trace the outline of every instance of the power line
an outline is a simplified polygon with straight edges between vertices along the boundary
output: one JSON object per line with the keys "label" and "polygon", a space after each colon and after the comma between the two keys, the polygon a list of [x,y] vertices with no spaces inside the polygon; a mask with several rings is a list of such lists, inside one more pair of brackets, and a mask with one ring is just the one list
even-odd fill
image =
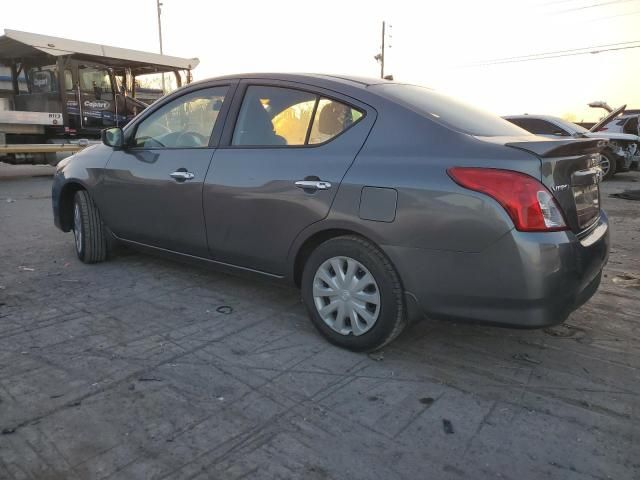
{"label": "power line", "polygon": [[517,56],[486,60],[476,64],[468,65],[470,66],[500,63],[513,60],[521,60],[530,59],[531,57],[535,57],[559,54],[568,53],[574,53],[579,51],[603,48],[614,47],[633,44],[640,43],[640,39],[636,41],[631,41],[599,45],[562,50]]}
{"label": "power line", "polygon": [[576,7],[564,10],[553,12],[554,13],[559,14],[589,9],[598,7],[611,5],[615,4],[624,3],[631,1],[637,1],[635,0],[612,0],[580,7]]}
{"label": "power line", "polygon": [[553,0],[555,1],[550,1],[540,4],[540,6],[547,6],[566,3],[573,2],[577,1],[575,0]]}
{"label": "power line", "polygon": [[599,49],[601,50],[591,50],[579,51],[554,55],[540,54],[542,55],[534,58],[523,58],[489,62],[470,65],[466,67],[481,66],[486,66],[502,64],[515,63],[557,58],[575,56],[590,54],[596,54],[608,52],[640,48],[640,44],[634,45]]}
{"label": "power line", "polygon": [[633,12],[625,13],[614,15],[603,17],[596,18],[592,20],[587,21],[589,22],[594,22],[606,20],[616,18],[630,16],[640,14],[640,10]]}

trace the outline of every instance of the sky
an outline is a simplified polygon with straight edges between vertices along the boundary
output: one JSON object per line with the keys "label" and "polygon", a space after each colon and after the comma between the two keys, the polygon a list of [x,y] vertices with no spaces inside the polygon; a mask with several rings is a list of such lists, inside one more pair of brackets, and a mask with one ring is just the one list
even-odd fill
{"label": "sky", "polygon": [[[486,64],[499,59],[640,40],[640,0],[392,0],[324,0],[320,2],[300,0],[248,0],[224,2],[204,0],[162,0],[162,19],[164,54],[200,58],[200,65],[193,71],[195,79],[245,72],[314,72],[376,77],[381,71],[374,57],[380,50],[382,20],[388,24],[385,74],[392,74],[396,80],[424,85],[501,115],[526,113],[558,115],[577,121],[596,121],[605,111],[586,106],[589,101],[604,100],[614,107],[627,103],[630,108],[640,108],[640,48],[535,61]],[[0,29],[8,28],[140,50],[159,51],[155,0],[111,0],[107,2],[91,0],[29,0],[27,9],[19,2],[4,0]]]}

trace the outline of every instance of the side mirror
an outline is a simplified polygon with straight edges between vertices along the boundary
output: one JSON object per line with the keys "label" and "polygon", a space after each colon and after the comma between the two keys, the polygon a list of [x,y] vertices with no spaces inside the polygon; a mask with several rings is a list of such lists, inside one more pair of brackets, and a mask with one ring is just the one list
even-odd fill
{"label": "side mirror", "polygon": [[122,128],[118,127],[111,127],[113,128],[108,128],[101,131],[101,139],[104,144],[111,147],[115,149],[122,149],[124,145],[124,136]]}

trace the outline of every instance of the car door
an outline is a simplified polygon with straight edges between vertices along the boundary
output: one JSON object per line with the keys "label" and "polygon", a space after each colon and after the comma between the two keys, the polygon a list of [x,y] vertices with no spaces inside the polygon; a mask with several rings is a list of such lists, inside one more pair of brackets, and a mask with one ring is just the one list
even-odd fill
{"label": "car door", "polygon": [[108,162],[99,185],[97,201],[105,222],[118,237],[147,245],[196,256],[209,257],[208,252],[202,205],[202,187],[228,107],[227,102],[233,94],[234,85],[227,83],[191,89],[153,108],[126,131],[127,147],[114,151]]}
{"label": "car door", "polygon": [[65,103],[68,121],[66,125],[69,133],[76,133],[79,128],[81,123],[80,110],[80,99],[79,101],[80,89],[78,88],[77,69],[77,65],[70,62],[64,68],[63,74],[65,93]]}
{"label": "car door", "polygon": [[115,125],[115,110],[114,91],[111,74],[107,68],[103,66],[84,64],[78,64],[78,95],[80,99],[81,124],[81,128],[86,131],[98,131]]}
{"label": "car door", "polygon": [[243,81],[236,96],[222,145],[215,154],[205,181],[203,196],[208,241],[212,257],[218,261],[278,275],[284,273],[288,251],[294,239],[305,227],[326,217],[341,181],[365,140],[375,120],[375,110],[350,98],[321,90],[283,82]]}

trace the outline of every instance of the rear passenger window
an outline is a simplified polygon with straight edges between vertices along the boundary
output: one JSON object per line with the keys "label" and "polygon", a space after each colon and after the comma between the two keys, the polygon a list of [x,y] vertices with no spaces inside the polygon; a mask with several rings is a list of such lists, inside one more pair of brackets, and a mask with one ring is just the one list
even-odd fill
{"label": "rear passenger window", "polygon": [[249,86],[247,90],[238,116],[232,140],[233,146],[299,146],[324,143],[341,133],[362,118],[362,112],[339,102],[321,97],[315,94],[294,89],[262,86]]}
{"label": "rear passenger window", "polygon": [[246,92],[236,125],[233,137],[232,144],[240,146],[271,146],[304,145],[311,118],[316,100],[316,95],[298,90],[276,87],[250,86]]}
{"label": "rear passenger window", "polygon": [[316,144],[323,143],[338,135],[355,123],[362,117],[362,112],[354,109],[342,103],[332,100],[322,98],[319,102],[313,125],[309,139],[309,144]]}

